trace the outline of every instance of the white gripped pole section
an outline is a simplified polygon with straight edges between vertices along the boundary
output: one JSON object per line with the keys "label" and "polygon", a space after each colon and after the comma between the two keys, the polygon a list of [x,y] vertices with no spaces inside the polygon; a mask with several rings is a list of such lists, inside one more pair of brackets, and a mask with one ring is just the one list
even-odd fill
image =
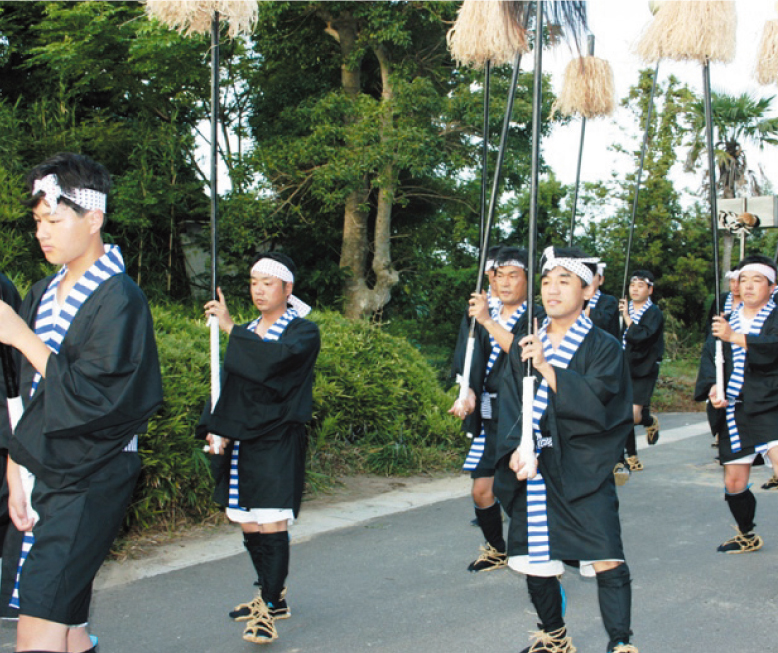
{"label": "white gripped pole section", "polygon": [[716,369],[717,401],[723,401],[725,398],[724,373],[724,366],[723,345],[721,339],[716,339],[715,344],[715,356],[714,360]]}
{"label": "white gripped pole section", "polygon": [[[459,394],[457,401],[460,405],[464,405],[469,393],[469,382],[473,356],[475,339],[472,331],[468,337],[466,348],[463,370],[459,380],[460,387]],[[474,434],[467,432],[467,437],[471,440]]]}
{"label": "white gripped pole section", "polygon": [[[209,320],[210,334],[210,369],[211,377],[210,381],[211,389],[211,409],[212,411],[219,399],[220,393],[220,361],[219,338],[219,327],[218,318],[212,315]],[[215,434],[211,434],[212,440],[210,448],[206,447],[211,453],[217,453],[221,446],[222,438]]]}
{"label": "white gripped pole section", "polygon": [[535,477],[537,472],[537,457],[535,451],[535,447],[532,418],[532,409],[535,393],[535,376],[524,376],[522,390],[523,391],[522,400],[523,411],[522,432],[519,448],[521,459],[524,464],[517,474],[527,479],[531,479]]}

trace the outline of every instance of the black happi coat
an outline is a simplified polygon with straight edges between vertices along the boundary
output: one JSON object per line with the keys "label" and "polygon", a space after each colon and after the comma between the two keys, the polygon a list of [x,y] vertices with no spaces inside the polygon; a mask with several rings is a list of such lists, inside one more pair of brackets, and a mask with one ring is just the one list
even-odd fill
{"label": "black happi coat", "polygon": [[[239,497],[241,506],[247,508],[273,508],[294,509],[295,515],[299,512],[303,489],[306,440],[305,424],[312,418],[312,399],[315,363],[320,349],[320,334],[316,323],[297,317],[288,324],[278,341],[264,341],[244,325],[233,327],[225,356],[220,397],[212,414],[208,402],[196,431],[202,437],[211,432],[240,442],[239,469]],[[212,456],[212,468],[216,482],[214,498],[219,504],[228,505],[229,466],[232,450],[230,446],[225,454]]]}
{"label": "black happi coat", "polygon": [[[9,444],[9,453],[14,461],[26,467],[50,488],[59,489],[78,484],[97,472],[122,451],[135,434],[145,432],[148,420],[162,404],[162,382],[151,316],[145,295],[126,274],[118,274],[101,283],[79,309],[57,353],[49,356],[45,375],[31,400],[30,393],[35,370],[25,358],[20,359],[20,392],[26,407]],[[35,284],[23,302],[20,314],[33,330],[40,299],[51,281],[51,276]]]}
{"label": "black happi coat", "polygon": [[[476,410],[463,421],[463,430],[476,436],[480,434],[482,424],[481,409],[482,393],[485,391],[491,393],[499,393],[503,374],[509,358],[504,351],[500,351],[487,378],[486,370],[492,347],[487,329],[477,323],[475,329],[474,351],[470,377],[470,387],[476,395]],[[452,377],[462,373],[469,331],[470,319],[466,313],[461,323],[452,368]],[[510,331],[514,336],[512,347],[516,347],[519,340],[527,334],[527,314],[526,310]],[[499,401],[492,401],[492,419],[485,422],[484,427],[487,436],[491,435],[498,423],[499,415]],[[546,316],[541,307],[535,306],[535,316],[541,322]]]}
{"label": "black happi coat", "polygon": [[621,335],[621,328],[619,319],[618,300],[613,296],[601,292],[601,294],[596,306],[590,313],[590,318],[594,325],[613,335],[616,339],[620,339]]}
{"label": "black happi coat", "polygon": [[631,375],[633,379],[651,376],[658,372],[657,363],[661,361],[664,351],[664,318],[662,312],[657,305],[653,304],[642,316],[639,323],[633,322],[626,330],[626,346],[625,351]]}
{"label": "black happi coat", "polygon": [[[552,446],[540,450],[538,465],[546,484],[551,557],[555,560],[584,560],[623,559],[617,496],[612,472],[623,450],[627,436],[633,427],[631,381],[620,343],[599,328],[593,326],[566,369],[556,367],[557,393],[549,392],[549,403],[540,425],[543,438],[549,438]],[[503,376],[503,387],[500,394],[501,414],[497,452],[498,462],[494,491],[510,518],[508,555],[527,555],[527,483],[519,481],[508,465],[510,457],[519,444],[522,426],[522,373],[521,352],[517,346],[510,352],[510,367]]]}
{"label": "black happi coat", "polygon": [[[765,321],[758,336],[746,335],[747,348],[745,366],[744,382],[740,397],[742,403],[736,404],[735,417],[741,442],[741,451],[733,453],[730,449],[729,431],[726,424],[726,410],[709,408],[713,431],[719,434],[720,460],[724,462],[754,453],[754,447],[778,438],[778,309],[774,309]],[[715,356],[715,338],[709,336],[703,348],[695,390],[695,401],[706,401],[710,390],[716,383]],[[728,385],[732,369],[732,343],[723,342],[724,363],[724,384]]]}

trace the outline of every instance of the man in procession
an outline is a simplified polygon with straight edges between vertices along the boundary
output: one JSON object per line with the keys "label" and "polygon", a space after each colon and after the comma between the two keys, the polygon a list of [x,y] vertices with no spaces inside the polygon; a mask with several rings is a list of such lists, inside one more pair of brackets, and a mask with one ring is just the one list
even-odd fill
{"label": "man in procession", "polygon": [[[527,331],[525,318],[527,295],[527,250],[504,246],[492,252],[491,290],[493,303],[490,308],[487,293],[473,294],[469,302],[468,316],[477,320],[476,335],[467,401],[456,401],[449,412],[466,421],[465,426],[475,435],[463,469],[470,472],[473,480],[472,494],[477,522],[486,541],[478,558],[469,565],[468,570],[472,572],[488,571],[506,566],[507,562],[501,508],[493,493],[496,436],[499,417],[498,406],[498,395],[507,356],[516,335]],[[458,374],[462,373],[466,332],[461,332],[455,359],[455,369]]]}
{"label": "man in procession", "polygon": [[[631,643],[631,580],[622,545],[616,488],[612,471],[632,427],[632,399],[630,375],[619,341],[594,325],[584,313],[584,303],[593,296],[597,259],[588,258],[579,248],[548,248],[541,259],[541,297],[547,317],[532,334],[523,336],[511,350],[500,396],[501,417],[496,454],[495,492],[510,518],[508,549],[510,567],[526,576],[530,598],[538,614],[541,630],[525,653],[571,653],[576,650],[566,629],[559,578],[566,563],[579,567],[582,575],[596,576],[600,611],[609,640],[607,651],[614,653],[637,653]],[[519,448],[523,419],[528,410],[533,418],[533,452],[529,461]],[[524,364],[531,362],[536,389],[532,406],[523,405]]]}
{"label": "man in procession", "polygon": [[145,296],[126,273],[120,248],[103,244],[102,233],[111,178],[105,168],[83,155],[58,154],[33,169],[27,179],[37,238],[47,261],[61,269],[33,286],[16,315],[12,307],[0,301],[0,341],[16,348],[22,354],[19,375],[24,411],[9,442],[8,474],[9,510],[15,527],[25,535],[17,572],[3,578],[3,615],[18,617],[16,650],[40,653],[93,651],[97,648],[87,632],[93,581],[121,526],[141,468],[137,440],[162,402],[162,384],[151,315]]}
{"label": "man in procession", "polygon": [[214,499],[226,508],[227,518],[241,525],[245,545],[257,575],[258,593],[254,599],[234,607],[229,616],[237,621],[247,621],[242,639],[258,644],[269,643],[278,638],[275,621],[292,616],[286,600],[286,581],[289,568],[290,548],[288,528],[298,516],[302,500],[307,439],[305,426],[312,416],[314,367],[320,348],[320,334],[316,324],[304,318],[311,308],[292,295],[297,268],[290,258],[281,253],[269,252],[259,256],[250,271],[250,294],[261,316],[244,325],[235,325],[220,288],[218,298],[205,304],[205,316],[216,316],[220,329],[229,335],[222,374],[220,396],[213,409],[207,404],[197,430],[215,450],[211,463],[216,484]]}
{"label": "man in procession", "polygon": [[[632,273],[629,285],[630,302],[625,298],[620,300],[619,306],[623,321],[622,345],[628,362],[633,388],[633,419],[635,425],[643,425],[646,430],[646,437],[649,445],[655,444],[659,437],[659,419],[650,413],[650,401],[658,379],[660,365],[664,351],[664,318],[661,310],[651,299],[654,288],[654,275],[646,270],[637,270]],[[631,471],[640,471],[644,468],[637,456],[636,436],[634,428],[627,438],[626,449],[626,462]]]}
{"label": "man in procession", "polygon": [[[772,296],[776,286],[776,265],[769,257],[753,254],[743,259],[736,270],[742,303],[728,316],[722,315],[713,317],[712,333],[706,341],[700,364],[695,391],[696,401],[708,401],[713,410],[715,432],[718,436],[719,458],[724,470],[725,500],[736,523],[737,535],[718,546],[719,552],[736,554],[756,551],[763,546],[762,538],[755,533],[756,498],[751,491],[749,483],[751,467],[762,457],[768,457],[774,469],[778,469],[778,394],[775,390],[778,379],[778,316]],[[725,388],[718,387],[716,379],[715,338],[723,342]]]}

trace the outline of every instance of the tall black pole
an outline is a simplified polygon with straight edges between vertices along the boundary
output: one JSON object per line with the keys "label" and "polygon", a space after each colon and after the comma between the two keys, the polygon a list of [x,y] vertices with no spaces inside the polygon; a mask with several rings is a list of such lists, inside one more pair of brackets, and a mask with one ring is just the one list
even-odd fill
{"label": "tall black pole", "polygon": [[[540,151],[540,132],[542,101],[542,21],[543,15],[542,2],[536,2],[536,15],[534,53],[535,60],[533,90],[532,146],[530,200],[529,215],[528,244],[527,297],[527,317],[528,333],[532,334],[534,326],[533,312],[534,308],[533,304],[535,288],[535,267],[537,235]],[[528,361],[527,372],[528,377],[532,374],[531,361]]]}
{"label": "tall black pole", "polygon": [[707,58],[703,67],[703,79],[705,111],[707,152],[708,156],[709,178],[710,219],[713,242],[713,250],[714,280],[716,315],[720,315],[721,311],[720,300],[720,275],[719,252],[718,219],[716,188],[716,170],[713,134],[713,126],[711,102],[710,67],[710,62]]}
{"label": "tall black pole", "polygon": [[481,188],[480,225],[479,242],[484,249],[485,229],[485,222],[487,210],[488,163],[489,127],[490,91],[490,84],[491,62],[487,61],[484,68],[484,92],[483,115],[482,146],[482,165]]}
{"label": "tall black pole", "polygon": [[219,104],[219,68],[220,64],[219,41],[219,12],[215,11],[212,18],[211,41],[211,157],[210,184],[211,206],[211,299],[217,299],[217,263],[218,241],[218,126]]}
{"label": "tall black pole", "polygon": [[[581,125],[581,130],[577,166],[576,179],[572,206],[569,239],[569,246],[573,246],[575,222],[577,208],[577,203],[579,191],[582,162],[585,134],[586,122],[586,118],[582,116]],[[588,55],[593,57],[594,51],[594,35],[589,35],[587,40],[588,50]]]}
{"label": "tall black pole", "polygon": [[[716,168],[713,135],[713,125],[711,101],[710,68],[710,61],[707,57],[703,66],[703,79],[706,131],[706,138],[709,172],[709,185],[710,217],[713,245],[714,289],[714,298],[716,315],[721,315],[721,302],[719,251],[718,222],[718,213],[716,191]],[[717,399],[723,402],[725,395],[724,362],[723,345],[721,340],[716,338],[714,359],[716,374]]]}
{"label": "tall black pole", "polygon": [[655,93],[656,89],[658,76],[659,62],[657,62],[654,73],[644,127],[644,131],[638,170],[636,178],[633,200],[629,233],[625,261],[625,265],[622,291],[620,298],[626,298],[627,285],[629,272],[631,251],[633,240],[640,189],[647,147]]}

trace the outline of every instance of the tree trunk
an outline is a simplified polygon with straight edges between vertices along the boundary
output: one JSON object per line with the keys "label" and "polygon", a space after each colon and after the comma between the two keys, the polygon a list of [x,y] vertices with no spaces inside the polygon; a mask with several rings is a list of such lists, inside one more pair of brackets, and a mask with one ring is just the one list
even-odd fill
{"label": "tree trunk", "polygon": [[[348,275],[344,282],[345,316],[354,319],[360,317],[366,312],[366,307],[361,306],[361,294],[367,289],[366,276],[366,262],[368,247],[368,212],[366,207],[369,191],[369,179],[364,175],[359,187],[355,189],[347,196],[344,209],[344,223],[340,262],[340,268],[347,271]],[[322,10],[319,15],[326,21],[325,31],[339,43],[342,57],[341,72],[341,80],[345,95],[356,103],[361,91],[360,60],[349,66],[355,47],[358,35],[358,24],[349,12],[344,12],[335,17]]]}
{"label": "tree trunk", "polygon": [[[363,176],[360,186],[350,193],[345,201],[343,237],[339,266],[349,274],[344,282],[345,316],[351,319],[357,319],[378,311],[390,300],[392,287],[398,283],[399,275],[392,265],[390,249],[392,209],[397,175],[391,161],[384,165],[380,173],[381,184],[378,192],[372,268],[376,279],[374,286],[370,287],[367,282],[367,259],[369,250],[368,213],[367,205],[370,189],[370,180],[367,175]],[[341,77],[344,92],[348,98],[356,101],[361,93],[361,80],[358,60],[351,68],[347,62],[352,60],[359,29],[357,22],[349,12],[344,12],[335,17],[322,10],[319,15],[326,21],[326,32],[338,41],[342,54]],[[390,79],[390,60],[387,50],[380,45],[375,48],[382,75],[382,103],[386,103],[381,126],[381,137],[385,144],[391,137],[392,123],[392,111],[391,102],[393,95]]]}

